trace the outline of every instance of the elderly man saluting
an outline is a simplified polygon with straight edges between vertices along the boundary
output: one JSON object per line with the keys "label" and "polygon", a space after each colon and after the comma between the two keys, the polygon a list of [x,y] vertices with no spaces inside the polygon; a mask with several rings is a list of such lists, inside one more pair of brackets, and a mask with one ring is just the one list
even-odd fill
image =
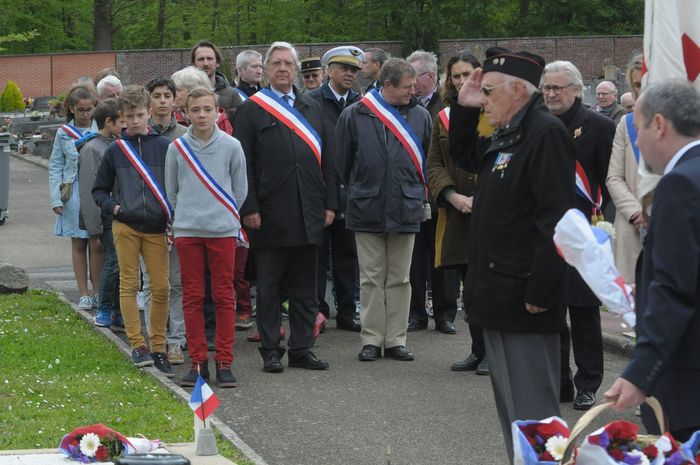
{"label": "elderly man saluting", "polygon": [[[484,329],[486,352],[491,368],[491,378],[496,404],[509,458],[513,462],[511,422],[517,419],[537,419],[559,414],[560,331],[564,323],[566,264],[557,254],[552,239],[555,224],[574,203],[574,154],[571,139],[564,124],[545,107],[542,96],[537,90],[545,62],[541,57],[525,52],[514,52],[500,47],[486,50],[483,69],[477,69],[460,90],[458,105],[451,107],[450,153],[465,170],[479,175],[473,206],[469,250],[469,266],[465,292],[465,305],[471,309],[470,322]],[[489,144],[480,143],[476,133],[482,106],[490,124],[496,129]]]}

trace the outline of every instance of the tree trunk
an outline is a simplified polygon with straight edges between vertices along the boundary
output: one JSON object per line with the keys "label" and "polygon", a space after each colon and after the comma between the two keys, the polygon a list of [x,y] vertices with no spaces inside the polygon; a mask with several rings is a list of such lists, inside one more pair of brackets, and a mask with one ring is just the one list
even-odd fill
{"label": "tree trunk", "polygon": [[113,0],[95,0],[93,10],[94,27],[93,32],[93,47],[95,51],[108,50],[112,50],[113,31],[112,14]]}
{"label": "tree trunk", "polygon": [[527,34],[528,27],[529,13],[530,0],[520,0],[519,16],[518,29],[520,34],[519,35],[523,36]]}
{"label": "tree trunk", "polygon": [[158,43],[158,48],[163,48],[164,43],[165,25],[166,0],[159,0],[158,21],[157,27]]}

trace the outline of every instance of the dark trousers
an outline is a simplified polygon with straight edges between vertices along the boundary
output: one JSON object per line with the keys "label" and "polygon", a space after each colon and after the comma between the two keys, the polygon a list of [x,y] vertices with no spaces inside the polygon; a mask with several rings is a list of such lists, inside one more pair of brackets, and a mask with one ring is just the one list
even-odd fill
{"label": "dark trousers", "polygon": [[288,342],[289,354],[293,356],[304,355],[314,344],[313,327],[317,311],[317,261],[318,247],[311,246],[256,248],[254,256],[256,261],[257,275],[257,326],[261,336],[261,352],[276,351],[280,348],[280,333],[281,317],[279,309],[280,303],[280,290],[284,281],[288,286],[290,310],[289,315],[290,335]]}
{"label": "dark trousers", "polygon": [[585,391],[596,392],[602,383],[604,366],[603,365],[603,354],[601,324],[599,307],[589,307],[569,306],[569,314],[571,326],[570,338],[568,327],[560,332],[561,350],[561,385],[565,386],[571,383],[571,371],[569,367],[569,357],[571,345],[573,346],[574,358],[577,370],[572,380],[578,392]]}
{"label": "dark trousers", "polygon": [[113,239],[112,229],[107,229],[103,231],[101,238],[104,254],[104,263],[100,278],[100,286],[99,305],[98,310],[106,310],[119,314],[119,266]]}
{"label": "dark trousers", "polygon": [[333,278],[337,311],[336,320],[350,326],[355,318],[355,291],[358,280],[358,263],[354,232],[347,229],[345,220],[337,220],[328,228],[331,240],[331,255]]}
{"label": "dark trousers", "polygon": [[[470,309],[468,307],[465,300],[464,304],[465,320],[468,326],[470,335],[472,341],[471,348],[471,353],[481,360],[485,357],[484,332],[482,328],[473,324],[468,322]],[[459,276],[462,282],[463,288],[467,288],[465,282],[467,271],[467,265],[462,270],[458,270]]]}
{"label": "dark trousers", "polygon": [[410,282],[412,291],[409,316],[410,320],[415,320],[421,324],[427,324],[428,318],[425,308],[426,281],[430,275],[432,284],[433,314],[436,324],[442,321],[454,321],[457,309],[457,300],[459,288],[459,276],[456,270],[435,268],[435,233],[437,222],[436,218],[421,223],[420,233],[416,234],[410,272]]}

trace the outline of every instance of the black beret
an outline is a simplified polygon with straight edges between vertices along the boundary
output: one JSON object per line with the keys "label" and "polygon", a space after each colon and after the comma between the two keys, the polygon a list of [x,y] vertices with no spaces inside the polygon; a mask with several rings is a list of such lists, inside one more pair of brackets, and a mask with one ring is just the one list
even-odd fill
{"label": "black beret", "polygon": [[537,87],[540,83],[541,77],[545,64],[544,58],[528,52],[515,52],[505,48],[499,47],[493,47],[486,50],[483,68],[483,73],[494,72],[499,72],[524,79]]}

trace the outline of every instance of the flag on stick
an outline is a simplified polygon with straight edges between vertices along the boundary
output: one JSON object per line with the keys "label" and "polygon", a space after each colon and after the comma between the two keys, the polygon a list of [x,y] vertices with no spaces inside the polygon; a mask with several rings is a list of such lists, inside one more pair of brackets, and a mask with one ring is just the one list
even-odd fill
{"label": "flag on stick", "polygon": [[189,406],[200,419],[200,420],[205,421],[207,417],[211,415],[215,409],[219,406],[220,402],[219,398],[215,394],[209,386],[199,374],[189,402]]}

